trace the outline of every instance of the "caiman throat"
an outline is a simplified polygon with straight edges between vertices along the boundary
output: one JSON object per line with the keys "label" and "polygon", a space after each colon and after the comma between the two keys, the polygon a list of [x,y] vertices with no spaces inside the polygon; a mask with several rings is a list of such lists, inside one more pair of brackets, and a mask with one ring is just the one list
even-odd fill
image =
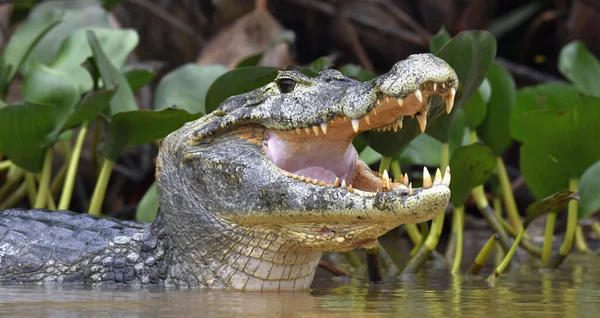
{"label": "caiman throat", "polygon": [[67,212],[52,212],[9,210],[0,213],[0,282],[56,283],[63,282],[154,284],[266,291],[306,289],[310,287],[322,251],[343,251],[372,246],[378,237],[404,223],[423,222],[443,213],[449,201],[450,170],[436,172],[432,178],[425,168],[422,188],[413,187],[407,175],[399,180],[374,172],[358,157],[352,139],[366,130],[402,132],[405,125],[415,123],[424,131],[428,122],[444,111],[443,103],[429,103],[437,94],[444,99],[447,113],[452,109],[458,83],[457,75],[446,62],[430,54],[417,54],[399,62],[387,73],[367,82],[358,82],[332,70],[323,71],[313,78],[291,70],[280,71],[273,82],[247,93],[229,98],[210,114],[187,124],[163,139],[157,160],[156,176],[160,207],[156,221],[152,224],[99,218]]}

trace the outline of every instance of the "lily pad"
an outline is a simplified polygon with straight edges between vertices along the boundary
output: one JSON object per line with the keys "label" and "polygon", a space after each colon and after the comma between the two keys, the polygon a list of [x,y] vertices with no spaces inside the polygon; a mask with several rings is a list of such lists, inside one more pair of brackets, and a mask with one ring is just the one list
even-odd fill
{"label": "lily pad", "polygon": [[457,148],[452,154],[450,160],[450,164],[452,176],[452,181],[450,184],[451,194],[451,201],[456,206],[462,206],[473,188],[486,182],[492,176],[496,163],[496,159],[492,150],[485,145],[477,143],[467,146]]}
{"label": "lily pad", "polygon": [[107,140],[101,148],[102,153],[111,161],[116,161],[120,154],[126,147],[155,141],[164,137],[171,132],[181,127],[184,123],[201,117],[202,113],[191,114],[182,109],[171,109],[167,108],[159,111],[149,111],[139,110],[135,111],[121,112],[113,116],[110,123]]}
{"label": "lily pad", "polygon": [[579,193],[580,199],[579,203],[578,216],[579,219],[584,219],[600,211],[600,161],[598,161],[588,168],[581,177],[579,184]]}
{"label": "lily pad", "polygon": [[559,57],[559,65],[558,65],[560,72],[574,84],[580,92],[586,95],[600,97],[600,79],[597,74],[600,74],[600,63],[596,57],[588,50],[582,42],[574,41],[565,46],[561,51]]}
{"label": "lily pad", "polygon": [[116,92],[115,88],[110,90],[91,91],[79,102],[63,127],[63,129],[69,129],[87,121],[91,121],[100,113],[109,107],[111,100]]}
{"label": "lily pad", "polygon": [[271,67],[266,67],[257,66],[253,67],[245,67],[232,70],[222,75],[215,80],[209,88],[206,94],[206,101],[205,105],[206,113],[209,113],[216,109],[221,103],[231,96],[237,95],[248,92],[265,85],[274,80],[277,75],[277,68]]}
{"label": "lily pad", "polygon": [[479,136],[484,143],[494,150],[497,156],[502,155],[512,143],[510,136],[510,116],[516,97],[516,89],[514,81],[511,75],[504,67],[497,63],[493,63],[488,72],[487,77],[491,87],[491,94],[487,109],[486,116],[482,124],[478,126],[477,131]]}
{"label": "lily pad", "polygon": [[156,190],[156,184],[152,182],[152,184],[142,198],[139,203],[136,210],[136,220],[143,222],[153,222],[155,221],[159,206],[158,196]]}
{"label": "lily pad", "polygon": [[198,65],[189,63],[174,70],[162,78],[157,88],[154,103],[154,109],[163,109],[169,107],[175,107],[183,109],[191,113],[206,113],[205,103],[208,90],[215,80],[228,71],[227,67],[218,64],[212,65]]}
{"label": "lily pad", "polygon": [[430,52],[436,55],[440,52],[443,47],[451,38],[451,36],[447,31],[443,25],[436,35],[432,37],[429,43],[429,48]]}
{"label": "lily pad", "polygon": [[556,157],[548,153],[544,145],[539,145],[532,143],[526,143],[520,147],[520,166],[522,174],[528,187],[536,199],[540,200],[568,186],[569,182],[569,176],[566,171],[562,168]]}
{"label": "lily pad", "polygon": [[239,68],[251,66],[257,66],[262,58],[265,52],[261,52],[253,55],[251,55],[245,58],[238,63],[235,68]]}
{"label": "lily pad", "polygon": [[566,189],[563,189],[548,197],[541,200],[537,201],[527,207],[526,214],[523,225],[525,229],[536,219],[541,216],[547,213],[554,211],[559,211],[565,208],[571,199],[578,199],[579,197],[576,193]]}
{"label": "lily pad", "polygon": [[127,80],[127,81],[133,92],[136,92],[145,86],[151,83],[157,74],[156,69],[152,68],[144,68],[137,67],[131,68],[123,71],[123,74]]}

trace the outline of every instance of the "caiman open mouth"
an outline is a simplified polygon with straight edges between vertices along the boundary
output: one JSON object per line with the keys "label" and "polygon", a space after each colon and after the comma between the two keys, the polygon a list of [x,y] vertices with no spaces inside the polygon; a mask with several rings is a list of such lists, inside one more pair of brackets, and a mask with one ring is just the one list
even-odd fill
{"label": "caiman open mouth", "polygon": [[[316,125],[283,130],[265,129],[263,137],[263,148],[266,154],[276,166],[280,168],[280,172],[293,179],[310,184],[327,187],[341,187],[356,195],[365,196],[374,196],[379,192],[405,188],[409,196],[413,194],[412,184],[406,175],[395,182],[389,178],[387,172],[381,175],[371,170],[358,156],[351,142],[358,134],[367,130],[386,131],[397,131],[402,129],[404,120],[417,120],[422,132],[426,130],[428,105],[431,95],[438,94],[445,98],[447,114],[452,110],[456,89],[448,82],[425,82],[416,90],[404,96],[391,96],[381,94],[373,104],[365,108],[365,113],[359,118],[349,118],[340,113],[330,120]],[[448,186],[450,181],[450,174],[448,169],[443,178],[439,168],[433,179],[424,167],[423,190],[441,184]]]}

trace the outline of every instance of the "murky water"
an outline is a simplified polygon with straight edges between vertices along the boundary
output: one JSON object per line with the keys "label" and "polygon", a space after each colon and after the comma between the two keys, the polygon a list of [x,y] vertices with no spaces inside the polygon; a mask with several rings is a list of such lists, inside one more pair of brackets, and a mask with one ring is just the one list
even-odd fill
{"label": "murky water", "polygon": [[86,287],[79,285],[45,286],[0,286],[0,316],[65,317],[274,317],[384,317],[392,316],[417,317],[487,316],[492,317],[600,317],[600,266],[597,257],[569,261],[558,271],[544,274],[527,267],[516,269],[501,278],[495,287],[491,287],[484,279],[450,275],[446,269],[428,269],[419,275],[379,285],[370,285],[359,279],[334,279],[327,277],[315,279],[312,291],[289,293],[257,293],[227,292],[201,289],[187,290],[154,288],[108,287]]}

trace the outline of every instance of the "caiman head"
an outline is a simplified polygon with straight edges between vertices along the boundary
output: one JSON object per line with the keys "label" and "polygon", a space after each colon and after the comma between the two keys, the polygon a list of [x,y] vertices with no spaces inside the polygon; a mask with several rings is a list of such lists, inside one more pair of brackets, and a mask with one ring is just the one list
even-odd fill
{"label": "caiman head", "polygon": [[412,187],[407,177],[395,182],[386,174],[382,175],[372,171],[358,156],[351,140],[365,130],[391,130],[401,132],[404,121],[417,120],[423,132],[429,114],[443,110],[429,108],[429,99],[436,94],[446,99],[446,112],[452,109],[458,82],[455,72],[446,62],[430,54],[418,54],[398,63],[387,73],[367,82],[357,82],[334,70],[323,71],[316,77],[309,77],[297,71],[280,71],[273,82],[245,94],[228,98],[212,113],[185,125],[163,141],[157,164],[157,183],[161,206],[160,217],[171,219],[174,232],[188,226],[205,229],[213,224],[256,232],[274,233],[309,249],[321,251],[347,251],[359,246],[369,246],[378,237],[401,224],[430,220],[444,211],[450,199],[450,170],[446,170],[444,175],[438,171],[433,179],[426,172],[423,188]]}

